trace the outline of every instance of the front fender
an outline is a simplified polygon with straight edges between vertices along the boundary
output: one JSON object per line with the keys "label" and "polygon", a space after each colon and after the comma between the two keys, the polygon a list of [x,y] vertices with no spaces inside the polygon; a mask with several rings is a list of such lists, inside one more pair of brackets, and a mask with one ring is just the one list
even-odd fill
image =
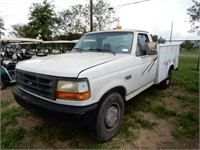
{"label": "front fender", "polygon": [[[97,88],[93,88],[92,91],[92,103],[94,103],[99,102],[102,97],[109,91],[114,88],[119,87],[124,87],[125,89],[125,91],[127,91],[126,86],[126,82],[125,84],[124,80],[113,80],[112,78],[112,80],[104,82],[99,82],[101,83],[97,84],[95,82],[90,86],[94,87],[95,85],[99,85],[95,87]],[[126,96],[126,93],[125,94]]]}

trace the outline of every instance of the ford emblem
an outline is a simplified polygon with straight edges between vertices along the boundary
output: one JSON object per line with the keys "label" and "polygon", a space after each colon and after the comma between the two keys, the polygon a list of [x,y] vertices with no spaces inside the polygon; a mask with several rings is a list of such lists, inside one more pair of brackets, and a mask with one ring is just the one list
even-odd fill
{"label": "ford emblem", "polygon": [[30,86],[34,85],[33,84],[33,83],[29,81],[28,84]]}

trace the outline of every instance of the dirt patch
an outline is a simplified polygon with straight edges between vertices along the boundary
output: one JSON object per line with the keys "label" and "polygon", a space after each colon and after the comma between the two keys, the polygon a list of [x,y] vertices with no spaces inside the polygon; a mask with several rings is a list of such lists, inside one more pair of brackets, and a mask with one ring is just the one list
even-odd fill
{"label": "dirt patch", "polygon": [[193,96],[199,96],[199,93],[192,92],[187,90],[183,87],[182,87],[175,85],[173,86],[172,86],[165,91],[167,91],[172,92],[174,96],[178,95]]}
{"label": "dirt patch", "polygon": [[49,149],[52,147],[45,145],[47,144],[45,144],[40,140],[37,138],[33,138],[31,145],[31,149]]}
{"label": "dirt patch", "polygon": [[181,146],[179,142],[179,146],[180,145],[179,147],[182,149],[185,149],[186,146],[188,149],[199,149],[200,148],[199,141],[198,139],[200,138],[196,138],[194,139],[186,139],[182,144],[181,142]]}
{"label": "dirt patch", "polygon": [[[187,90],[178,86],[173,87],[166,90],[169,92],[174,92],[172,96],[171,95],[162,99],[161,101],[171,108],[168,109],[179,110],[181,110],[185,112],[189,111],[191,109],[191,105],[186,104],[184,103],[180,103],[182,102],[178,101],[176,97],[178,96],[189,97],[199,97],[198,93],[194,93],[186,91]],[[198,105],[194,105],[192,106],[198,109],[199,106]]]}
{"label": "dirt patch", "polygon": [[9,108],[16,108],[21,107],[15,102],[11,103],[8,107]]}
{"label": "dirt patch", "polygon": [[12,88],[10,87],[9,87],[5,89],[1,91],[0,92],[0,98],[1,104],[4,102],[8,102],[9,103],[6,107],[5,109],[3,106],[1,106],[0,111],[1,112],[8,108],[16,108],[20,106],[16,103],[16,102],[14,98],[14,96],[12,92]]}
{"label": "dirt patch", "polygon": [[12,88],[10,87],[9,87],[5,89],[0,91],[0,100],[4,99],[9,100],[14,100],[14,97],[12,92]]}
{"label": "dirt patch", "polygon": [[57,148],[60,149],[70,149],[70,145],[69,147],[70,142],[68,141],[62,142],[57,140],[53,143],[55,144],[53,145],[56,150]]}
{"label": "dirt patch", "polygon": [[171,136],[172,127],[169,121],[160,119],[157,118],[154,114],[150,113],[141,112],[137,112],[137,115],[144,117],[144,118],[154,122],[157,124],[153,129],[137,129],[139,133],[139,138],[134,142],[137,148],[142,149],[152,149],[165,148],[165,146],[168,142],[169,143],[173,142],[174,139],[172,135]]}
{"label": "dirt patch", "polygon": [[26,134],[23,138],[23,144],[18,145],[17,147],[19,147],[21,149],[52,149],[51,146],[49,146],[43,142],[38,138],[33,137],[33,138],[30,139],[30,136],[29,138]]}
{"label": "dirt patch", "polygon": [[185,108],[185,105],[178,102],[177,101],[174,97],[170,96],[171,97],[166,97],[162,99],[162,102],[166,104],[170,110],[177,110],[181,109],[182,111],[182,108]]}
{"label": "dirt patch", "polygon": [[43,120],[39,118],[36,118],[32,116],[27,116],[29,117],[23,118],[19,117],[17,118],[18,126],[24,128],[26,130],[30,130],[36,127],[37,126],[41,126],[43,124]]}

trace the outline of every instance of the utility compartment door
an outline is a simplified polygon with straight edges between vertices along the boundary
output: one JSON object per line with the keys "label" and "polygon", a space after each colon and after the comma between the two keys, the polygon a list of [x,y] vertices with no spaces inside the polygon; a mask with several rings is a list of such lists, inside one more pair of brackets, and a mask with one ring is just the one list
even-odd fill
{"label": "utility compartment door", "polygon": [[178,68],[178,63],[179,51],[180,45],[178,44],[157,44],[158,58],[157,76],[157,77],[155,81],[155,84],[159,84],[162,81],[167,78],[169,68],[172,64],[173,65],[175,70],[176,69]]}
{"label": "utility compartment door", "polygon": [[174,64],[174,69],[178,69],[179,55],[180,46],[178,43],[177,45],[173,45],[173,47],[175,58],[173,58]]}
{"label": "utility compartment door", "polygon": [[167,69],[167,52],[168,48],[165,46],[163,46],[159,44],[157,44],[158,60],[157,76],[155,83],[156,84],[160,83],[162,81],[167,77],[167,72],[168,74]]}

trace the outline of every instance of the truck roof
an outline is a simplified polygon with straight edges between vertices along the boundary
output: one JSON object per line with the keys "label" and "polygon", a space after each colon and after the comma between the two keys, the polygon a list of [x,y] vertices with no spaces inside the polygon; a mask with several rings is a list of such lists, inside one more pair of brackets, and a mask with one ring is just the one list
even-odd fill
{"label": "truck roof", "polygon": [[113,32],[125,32],[123,31],[128,32],[137,32],[150,33],[147,31],[140,30],[130,29],[122,29],[118,30],[109,30],[101,31],[89,32],[85,34],[99,33]]}

